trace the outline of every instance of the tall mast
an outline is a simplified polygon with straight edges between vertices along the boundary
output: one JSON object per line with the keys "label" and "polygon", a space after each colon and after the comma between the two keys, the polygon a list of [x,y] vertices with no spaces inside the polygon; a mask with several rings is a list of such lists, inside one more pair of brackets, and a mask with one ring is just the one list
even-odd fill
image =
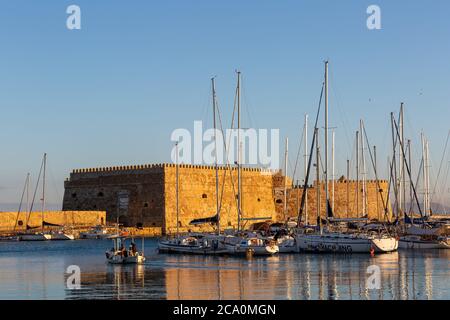
{"label": "tall mast", "polygon": [[[412,176],[412,161],[411,152],[412,154],[411,147],[411,140],[409,139],[407,140],[408,148],[408,155],[409,161],[408,159],[409,165],[410,171]],[[410,195],[409,196],[410,208],[412,207],[413,197],[412,183],[413,183],[412,179],[410,177],[409,191]],[[409,211],[408,213],[410,213]]]}
{"label": "tall mast", "polygon": [[177,141],[175,145],[176,147],[176,214],[177,220],[176,218],[177,223],[176,228],[176,233],[178,237],[179,233],[179,170],[178,151],[178,143]]}
{"label": "tall mast", "polygon": [[31,182],[30,173],[27,173],[26,186],[26,210],[28,213],[30,209],[29,198],[29,186]]}
{"label": "tall mast", "polygon": [[362,171],[362,210],[363,215],[366,215],[366,170],[365,161],[364,150],[365,146],[364,141],[364,130],[363,121],[361,118],[360,123],[361,140],[360,138],[361,144],[361,151]]}
{"label": "tall mast", "polygon": [[44,230],[44,221],[45,203],[45,185],[46,167],[46,159],[47,155],[48,154],[44,153],[43,162],[43,176],[42,195],[42,204],[41,217],[42,233]]}
{"label": "tall mast", "polygon": [[421,133],[422,151],[422,162],[423,164],[422,169],[423,187],[424,191],[423,196],[423,203],[424,213],[426,216],[427,208],[427,200],[426,181],[426,158],[425,153],[426,155],[425,138],[423,132]]}
{"label": "tall mast", "polygon": [[426,164],[426,192],[427,204],[427,208],[428,212],[425,212],[425,217],[428,213],[429,216],[431,216],[431,212],[430,193],[430,186],[429,161],[429,142],[427,139],[425,142],[425,146]]}
{"label": "tall mast", "polygon": [[237,70],[237,95],[238,127],[238,131],[237,135],[238,139],[238,154],[237,159],[238,181],[238,209],[237,207],[238,213],[238,227],[237,225],[238,232],[240,231],[241,213],[241,162],[241,146],[240,129],[241,125],[240,112],[240,105],[241,101],[240,92],[240,80],[241,72]]}
{"label": "tall mast", "polygon": [[[374,167],[375,179],[377,179],[377,183],[378,185],[378,180],[377,171],[378,173],[377,166],[377,156],[376,147],[374,144],[373,148],[374,158]],[[376,193],[376,210],[378,221],[381,221],[381,217],[379,209],[379,195],[377,191]]]}
{"label": "tall mast", "polygon": [[360,193],[359,186],[359,133],[360,132],[356,131],[356,207],[357,211],[356,214],[357,216],[360,214],[359,209],[359,191]]}
{"label": "tall mast", "polygon": [[217,135],[216,114],[216,107],[217,109],[216,102],[215,80],[214,76],[211,80],[212,82],[212,87],[213,109],[213,123],[214,129],[215,151],[215,172],[216,186],[215,184],[216,192],[216,209],[217,227],[217,231],[219,235],[220,233],[220,219],[219,198],[219,187],[218,166],[218,161],[217,156],[218,158],[217,141]]}
{"label": "tall mast", "polygon": [[287,182],[288,158],[288,139],[286,136],[285,145],[285,159],[284,178],[284,220],[286,220],[287,216],[287,208],[288,210],[287,201],[288,201],[287,194]]}
{"label": "tall mast", "polygon": [[[399,183],[399,202],[402,214],[403,213],[404,213],[406,209],[406,185],[405,164],[405,160],[402,152],[400,147],[399,149],[399,168],[400,172]],[[399,123],[400,129],[399,127],[401,139],[400,140],[401,146],[405,146],[404,135],[404,104],[402,101],[400,108],[400,119]]]}
{"label": "tall mast", "polygon": [[350,201],[349,196],[349,192],[350,174],[350,162],[348,158],[347,160],[347,172],[346,187],[347,209],[347,213],[346,217],[349,218],[349,211],[350,213],[349,206]]}
{"label": "tall mast", "polygon": [[326,213],[327,213],[326,217],[328,218],[328,198],[329,200],[328,191],[328,61],[325,61],[325,130],[325,183],[325,199]]}
{"label": "tall mast", "polygon": [[320,190],[321,192],[320,181],[320,160],[319,137],[319,133],[318,128],[315,128],[316,144],[316,185],[317,191],[316,189],[317,203],[317,223],[319,227],[320,233],[322,233],[321,217],[320,213],[321,201]]}
{"label": "tall mast", "polygon": [[399,192],[398,187],[397,171],[396,162],[396,144],[397,140],[396,136],[394,132],[394,116],[392,112],[391,113],[391,118],[392,138],[392,145],[393,149],[392,158],[393,167],[391,171],[391,176],[393,173],[393,180],[394,192],[396,204],[396,214],[397,218],[399,217],[400,205],[399,206],[398,195]]}
{"label": "tall mast", "polygon": [[[305,114],[304,134],[304,145],[305,155],[304,170],[304,174],[305,180],[306,182],[306,178],[308,169],[308,142],[307,144],[308,138],[307,139],[308,133],[308,114]],[[304,201],[305,215],[305,225],[308,225],[308,213],[307,188],[304,189],[305,195]]]}
{"label": "tall mast", "polygon": [[331,206],[333,213],[334,211],[335,191],[335,132],[333,128],[332,135],[332,179],[331,198]]}

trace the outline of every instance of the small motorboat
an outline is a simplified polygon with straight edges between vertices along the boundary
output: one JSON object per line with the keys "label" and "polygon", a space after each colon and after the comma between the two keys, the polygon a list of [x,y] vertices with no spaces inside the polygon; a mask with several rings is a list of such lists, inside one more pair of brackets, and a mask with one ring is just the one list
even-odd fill
{"label": "small motorboat", "polygon": [[251,237],[249,238],[241,238],[241,240],[235,244],[233,243],[225,242],[227,249],[229,254],[242,255],[267,256],[277,254],[279,251],[279,247],[274,240],[258,238],[259,237]]}
{"label": "small motorboat", "polygon": [[20,241],[44,241],[51,240],[52,236],[50,233],[39,232],[37,233],[28,233],[20,234],[17,236],[17,240]]}
{"label": "small motorboat", "polygon": [[279,253],[294,253],[298,252],[296,241],[294,237],[290,235],[284,235],[277,238],[276,239],[277,244],[279,248]]}
{"label": "small motorboat", "polygon": [[[115,264],[143,264],[146,259],[143,252],[139,252],[133,239],[131,239],[131,243],[128,250],[126,248],[126,237],[117,236],[112,238],[114,247],[109,250],[105,252],[106,258],[108,263]],[[144,241],[141,242],[144,244]]]}
{"label": "small motorboat", "polygon": [[54,232],[53,232],[49,235],[51,235],[51,239],[49,240],[74,240],[75,238],[74,234],[72,233],[67,232],[63,230],[58,231]]}
{"label": "small motorboat", "polygon": [[224,236],[215,234],[192,234],[188,235],[180,235],[176,237],[169,239],[163,239],[159,241],[158,246],[158,251],[161,253],[180,253],[189,254],[212,255],[216,255],[223,254],[228,252],[227,248],[224,246],[223,241]]}
{"label": "small motorboat", "polygon": [[107,230],[109,229],[102,227],[104,226],[96,226],[90,230],[86,232],[81,232],[80,235],[80,239],[100,239],[111,238],[117,235],[117,233],[113,233],[109,231]]}
{"label": "small motorboat", "polygon": [[446,236],[430,235],[405,235],[400,237],[399,243],[399,247],[403,249],[450,249],[450,237]]}

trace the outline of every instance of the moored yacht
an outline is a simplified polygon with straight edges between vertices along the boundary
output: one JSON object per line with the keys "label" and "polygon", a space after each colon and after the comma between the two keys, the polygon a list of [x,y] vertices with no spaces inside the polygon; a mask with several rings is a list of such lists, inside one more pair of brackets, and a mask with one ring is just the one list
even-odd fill
{"label": "moored yacht", "polygon": [[280,250],[276,242],[272,239],[266,239],[255,236],[251,236],[247,237],[230,237],[224,241],[225,246],[227,249],[229,254],[238,255],[244,255],[248,254],[256,256],[265,256],[277,254]]}
{"label": "moored yacht", "polygon": [[354,233],[326,232],[321,233],[298,234],[296,238],[298,249],[299,251],[320,252],[345,253],[380,253],[396,251],[398,248],[398,241],[396,238],[386,234],[375,235],[363,233]]}

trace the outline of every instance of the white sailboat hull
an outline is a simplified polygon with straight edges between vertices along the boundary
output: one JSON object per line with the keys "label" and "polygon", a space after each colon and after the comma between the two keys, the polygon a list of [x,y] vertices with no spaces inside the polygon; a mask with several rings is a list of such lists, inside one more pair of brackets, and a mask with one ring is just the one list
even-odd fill
{"label": "white sailboat hull", "polygon": [[17,239],[19,241],[44,241],[51,240],[51,234],[40,233],[38,234],[29,234],[19,235]]}
{"label": "white sailboat hull", "polygon": [[190,254],[211,255],[226,254],[228,251],[224,246],[219,244],[216,248],[208,246],[206,247],[202,245],[194,245],[178,244],[171,241],[160,241],[158,244],[158,251],[161,253],[175,253]]}
{"label": "white sailboat hull", "polygon": [[372,251],[379,253],[384,252],[389,252],[397,250],[398,246],[398,241],[392,237],[372,238],[338,234],[303,234],[297,236],[297,245],[299,251],[318,252],[347,253],[368,253]]}
{"label": "white sailboat hull", "polygon": [[51,234],[51,239],[49,240],[74,240],[75,238],[76,237],[72,234],[60,233],[56,234]]}
{"label": "white sailboat hull", "polygon": [[132,256],[124,257],[119,255],[115,255],[107,259],[107,262],[111,264],[141,264],[145,262],[145,257],[141,255],[136,256]]}
{"label": "white sailboat hull", "polygon": [[257,256],[268,256],[273,255],[279,253],[279,248],[277,245],[269,246],[271,245],[263,246],[243,246],[238,244],[236,245],[226,245],[229,254],[238,255],[245,255],[250,252],[251,252],[252,255]]}
{"label": "white sailboat hull", "polygon": [[399,248],[404,249],[450,249],[450,245],[448,241],[442,240],[423,240],[406,236],[402,237],[400,237],[399,244]]}

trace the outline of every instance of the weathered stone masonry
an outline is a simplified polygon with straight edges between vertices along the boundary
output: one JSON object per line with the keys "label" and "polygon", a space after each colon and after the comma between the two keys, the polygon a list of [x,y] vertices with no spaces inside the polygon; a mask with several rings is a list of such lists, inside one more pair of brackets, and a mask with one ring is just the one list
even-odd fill
{"label": "weathered stone masonry", "polygon": [[[117,219],[127,226],[161,227],[164,233],[173,233],[177,227],[176,206],[176,166],[172,164],[153,164],[147,165],[112,167],[74,170],[65,182],[65,191],[63,205],[63,210],[103,210],[107,212],[107,220],[113,223]],[[211,226],[193,227],[188,224],[192,219],[214,216],[216,207],[215,188],[215,171],[213,166],[179,165],[179,225],[180,231],[194,230],[198,231],[211,230]],[[243,168],[242,173],[242,213],[243,218],[269,217],[274,221],[282,221],[284,217],[284,177],[278,172],[269,172],[254,168]],[[221,204],[221,228],[237,227],[237,169],[219,168],[219,182],[222,199]],[[347,181],[335,181],[335,217],[360,217],[362,208],[362,184],[359,185],[359,214],[356,205],[356,181],[350,181],[347,189]],[[384,219],[382,200],[375,181],[367,181],[367,203],[369,219]],[[298,211],[298,202],[301,197],[302,189],[289,187],[287,195],[288,201],[288,216],[295,217]],[[315,184],[308,189],[308,210],[310,219],[316,215],[316,189]],[[380,181],[379,186],[383,193],[383,199],[386,200],[387,181]],[[321,213],[325,212],[323,185],[321,183]],[[286,184],[291,186],[291,179],[287,178]],[[348,190],[349,205],[347,208],[347,190]],[[391,213],[389,206],[388,217]]]}

